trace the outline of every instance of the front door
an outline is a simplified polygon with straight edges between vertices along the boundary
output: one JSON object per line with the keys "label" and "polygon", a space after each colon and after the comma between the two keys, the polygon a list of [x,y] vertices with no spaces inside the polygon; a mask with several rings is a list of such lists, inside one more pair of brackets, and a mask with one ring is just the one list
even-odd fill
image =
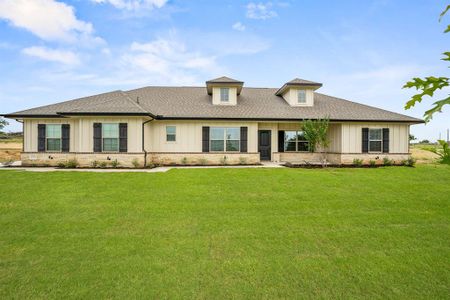
{"label": "front door", "polygon": [[259,140],[258,145],[258,150],[260,154],[260,160],[271,160],[271,131],[269,130],[259,130],[258,139]]}

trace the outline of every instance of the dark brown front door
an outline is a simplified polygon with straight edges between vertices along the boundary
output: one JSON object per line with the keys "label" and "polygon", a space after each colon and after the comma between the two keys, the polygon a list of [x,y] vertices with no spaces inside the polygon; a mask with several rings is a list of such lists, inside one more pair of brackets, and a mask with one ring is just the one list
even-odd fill
{"label": "dark brown front door", "polygon": [[258,145],[258,150],[260,154],[260,159],[263,160],[271,160],[271,131],[269,130],[259,130],[258,139],[259,140]]}

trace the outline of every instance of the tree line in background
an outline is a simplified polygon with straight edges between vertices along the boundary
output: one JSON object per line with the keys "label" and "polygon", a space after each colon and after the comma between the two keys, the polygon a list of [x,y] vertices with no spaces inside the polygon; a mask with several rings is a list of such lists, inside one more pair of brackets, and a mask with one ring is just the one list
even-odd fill
{"label": "tree line in background", "polygon": [[2,133],[3,128],[8,125],[10,124],[6,121],[6,120],[1,117],[0,118],[0,133]]}

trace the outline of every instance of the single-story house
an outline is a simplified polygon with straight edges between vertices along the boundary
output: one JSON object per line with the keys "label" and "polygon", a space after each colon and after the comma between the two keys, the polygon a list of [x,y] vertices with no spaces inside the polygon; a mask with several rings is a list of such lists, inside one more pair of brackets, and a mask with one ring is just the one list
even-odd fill
{"label": "single-story house", "polygon": [[[152,86],[126,91],[119,90],[16,112],[3,116],[23,122],[24,142],[21,158],[24,165],[53,165],[75,158],[81,166],[89,166],[94,162],[117,160],[123,167],[138,163],[142,165],[151,163],[168,164],[219,164],[258,163],[262,161],[287,162],[316,161],[324,156],[332,164],[350,164],[356,158],[366,161],[387,158],[397,161],[407,159],[409,155],[409,130],[411,125],[424,122],[419,119],[323,94],[316,92],[323,84],[295,78],[278,88],[258,88],[244,87],[244,82],[225,77],[207,81],[204,87],[182,87]],[[301,121],[308,119],[316,119],[329,117],[330,123],[328,134],[331,142],[328,148],[319,151],[326,153],[308,153],[308,144],[301,129]]]}

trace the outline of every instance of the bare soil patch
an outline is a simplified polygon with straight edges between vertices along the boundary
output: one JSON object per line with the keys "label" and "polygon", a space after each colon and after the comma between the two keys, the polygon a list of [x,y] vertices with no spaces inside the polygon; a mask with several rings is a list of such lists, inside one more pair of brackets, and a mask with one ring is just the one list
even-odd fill
{"label": "bare soil patch", "polygon": [[13,160],[14,161],[20,160],[20,153],[22,150],[22,143],[16,141],[12,142],[8,142],[0,141],[0,162],[5,162]]}

